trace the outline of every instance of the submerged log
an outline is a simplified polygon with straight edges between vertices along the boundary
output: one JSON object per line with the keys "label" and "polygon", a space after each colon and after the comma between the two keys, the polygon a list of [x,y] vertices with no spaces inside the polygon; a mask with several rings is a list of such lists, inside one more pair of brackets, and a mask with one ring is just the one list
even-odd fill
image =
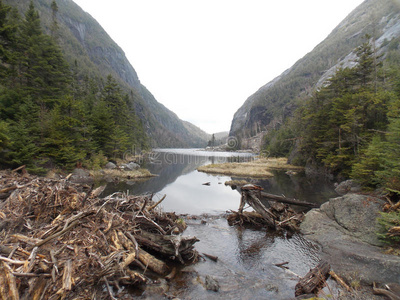
{"label": "submerged log", "polygon": [[316,267],[312,269],[302,278],[298,282],[295,287],[295,297],[305,294],[310,294],[316,291],[320,287],[324,285],[330,270],[330,266],[328,262],[322,260]]}

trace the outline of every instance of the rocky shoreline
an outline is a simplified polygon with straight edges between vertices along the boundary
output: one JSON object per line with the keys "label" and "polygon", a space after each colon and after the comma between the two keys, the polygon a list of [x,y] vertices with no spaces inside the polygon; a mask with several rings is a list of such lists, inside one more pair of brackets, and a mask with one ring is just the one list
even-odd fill
{"label": "rocky shoreline", "polygon": [[347,189],[348,193],[340,197],[334,198],[324,204],[318,209],[313,209],[307,213],[303,222],[300,227],[302,232],[306,238],[318,244],[321,250],[321,258],[327,260],[331,265],[333,270],[344,279],[351,286],[363,285],[370,286],[375,282],[383,284],[392,283],[400,284],[400,257],[385,253],[382,241],[378,239],[376,233],[380,229],[377,220],[385,201],[372,196],[353,193],[359,189],[352,187]]}

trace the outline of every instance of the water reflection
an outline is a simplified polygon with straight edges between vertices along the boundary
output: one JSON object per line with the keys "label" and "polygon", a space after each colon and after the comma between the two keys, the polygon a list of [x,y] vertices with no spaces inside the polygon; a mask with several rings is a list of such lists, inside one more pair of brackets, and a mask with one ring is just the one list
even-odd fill
{"label": "water reflection", "polygon": [[[164,210],[185,214],[196,215],[205,213],[209,216],[203,218],[204,222],[198,219],[193,219],[188,216],[186,221],[188,225],[185,235],[195,236],[201,241],[196,244],[196,250],[201,253],[206,253],[219,257],[218,262],[204,260],[193,266],[186,267],[178,273],[176,278],[168,284],[168,294],[183,299],[288,299],[294,297],[294,287],[299,279],[294,275],[274,265],[278,263],[287,262],[291,272],[302,275],[317,264],[319,248],[306,240],[299,234],[288,235],[280,233],[229,226],[226,219],[220,214],[230,209],[237,210],[239,206],[240,196],[238,192],[224,185],[225,180],[238,179],[228,176],[215,176],[195,171],[199,166],[212,163],[219,163],[231,160],[253,159],[249,154],[237,153],[220,153],[204,152],[191,149],[175,149],[171,150],[159,150],[147,166],[150,171],[159,176],[143,182],[108,184],[106,193],[129,190],[130,194],[157,193],[160,197],[166,193],[167,197],[163,204]],[[249,180],[261,186],[268,192],[311,202],[323,202],[334,194],[332,184],[321,180],[307,177],[302,173],[289,176],[283,171],[275,171],[273,178],[261,180]],[[217,293],[206,290],[203,285],[206,275],[212,275],[219,283],[221,290]],[[150,288],[139,299],[158,299]],[[210,185],[202,185],[208,181]],[[163,295],[159,299],[165,299]]]}
{"label": "water reflection", "polygon": [[[229,176],[218,176],[205,174],[195,170],[200,166],[213,163],[220,163],[232,161],[247,161],[255,158],[252,154],[244,153],[199,151],[195,149],[158,149],[152,156],[150,162],[145,165],[152,173],[159,176],[143,181],[109,183],[103,195],[111,194],[116,191],[128,191],[132,194],[156,193],[158,198],[166,193],[167,197],[163,204],[163,208],[167,211],[174,211],[178,213],[195,214],[217,214],[232,209],[237,209],[240,201],[240,196],[237,191],[233,191],[224,185],[226,181],[244,178],[233,178]],[[283,171],[274,171],[274,177],[262,180],[248,179],[250,181],[263,187],[267,192],[294,198],[310,202],[323,203],[330,197],[335,195],[331,183],[324,181],[320,178],[310,178],[301,173],[294,175],[288,175]],[[209,186],[202,185],[209,182]]]}

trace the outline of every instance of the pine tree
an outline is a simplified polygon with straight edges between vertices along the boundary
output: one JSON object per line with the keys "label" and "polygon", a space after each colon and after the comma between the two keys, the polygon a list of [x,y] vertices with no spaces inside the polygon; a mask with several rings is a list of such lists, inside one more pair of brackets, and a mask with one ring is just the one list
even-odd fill
{"label": "pine tree", "polygon": [[21,68],[21,74],[24,80],[23,86],[28,94],[32,96],[35,101],[40,105],[50,108],[56,102],[56,98],[61,96],[67,92],[69,86],[70,78],[69,67],[64,58],[60,49],[55,43],[51,37],[42,33],[39,15],[31,1],[23,22],[21,32],[22,50],[25,54],[22,59]]}
{"label": "pine tree", "polygon": [[13,50],[13,46],[15,42],[15,27],[9,21],[9,15],[11,8],[8,6],[4,5],[2,1],[0,0],[0,77],[3,82],[6,76],[9,71],[10,66],[13,62],[13,56],[12,52]]}

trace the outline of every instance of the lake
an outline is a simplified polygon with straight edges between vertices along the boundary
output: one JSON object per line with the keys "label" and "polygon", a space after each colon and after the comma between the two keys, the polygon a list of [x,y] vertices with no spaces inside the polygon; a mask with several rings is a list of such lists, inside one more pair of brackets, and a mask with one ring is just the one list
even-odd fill
{"label": "lake", "polygon": [[[300,234],[279,233],[248,228],[230,227],[225,218],[227,211],[239,209],[240,193],[225,185],[226,180],[239,179],[230,176],[210,175],[195,170],[201,165],[234,161],[246,161],[256,159],[253,154],[247,153],[202,151],[198,149],[156,149],[144,166],[158,176],[142,181],[111,183],[107,185],[104,195],[110,194],[116,191],[126,191],[132,194],[153,193],[155,201],[166,195],[166,199],[162,203],[163,210],[186,215],[187,230],[183,234],[195,236],[201,241],[195,244],[199,252],[218,256],[218,263],[207,259],[196,264],[182,268],[171,282],[159,280],[138,297],[142,299],[166,299],[165,296],[155,296],[154,289],[181,299],[286,299],[294,297],[294,287],[299,279],[295,274],[303,276],[319,262],[319,247],[308,241]],[[308,177],[303,173],[288,175],[283,171],[274,171],[274,177],[267,179],[246,179],[263,187],[266,192],[285,196],[309,202],[322,203],[335,195],[332,182],[319,178]],[[203,283],[208,274],[217,280],[221,290],[217,293],[205,289]],[[288,262],[289,270],[285,270],[274,265],[283,262]],[[335,291],[335,282],[329,283]]]}

